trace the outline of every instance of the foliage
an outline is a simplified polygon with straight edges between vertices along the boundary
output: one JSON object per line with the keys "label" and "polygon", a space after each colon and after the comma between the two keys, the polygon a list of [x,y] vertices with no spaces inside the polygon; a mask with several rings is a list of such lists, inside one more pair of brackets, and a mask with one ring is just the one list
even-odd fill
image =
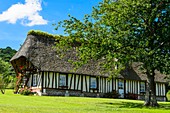
{"label": "foliage", "polygon": [[170,96],[170,89],[167,94],[169,94]]}
{"label": "foliage", "polygon": [[[103,59],[102,64],[106,71],[113,75],[117,74],[128,65],[131,65],[132,62],[142,62],[141,67],[148,78],[147,85],[146,97],[147,106],[150,102],[150,99],[154,99],[152,101],[153,106],[157,105],[155,99],[156,101],[155,87],[154,83],[155,69],[165,74],[170,74],[170,69],[169,71],[170,63],[170,37],[170,4],[169,0],[103,0],[98,6],[93,8],[93,11],[91,15],[85,15],[83,22],[75,18],[70,16],[70,20],[64,20],[60,22],[58,27],[62,27],[65,28],[65,33],[71,37],[67,39],[62,39],[57,45],[57,50],[63,51],[66,47],[69,48],[76,48],[79,59],[76,63],[78,66],[87,63],[92,59],[97,60]],[[154,98],[149,98],[149,90]],[[73,43],[80,43],[73,47]],[[118,66],[118,70],[114,68]]]}
{"label": "foliage", "polygon": [[167,98],[169,102],[170,100],[170,89],[167,93]]}
{"label": "foliage", "polygon": [[8,62],[9,62],[11,58],[15,55],[16,51],[17,50],[10,48],[12,47],[7,47],[5,48],[0,48],[0,59],[1,57],[3,61]]}
{"label": "foliage", "polygon": [[3,61],[0,57],[0,76],[3,80],[6,85],[14,80],[15,74],[15,73],[11,65],[12,64],[8,64],[10,63]]}
{"label": "foliage", "polygon": [[33,94],[29,88],[25,87],[26,88],[23,88],[18,92],[22,95],[33,95]]}
{"label": "foliage", "polygon": [[[121,65],[125,65],[130,63],[134,61],[138,61],[143,63],[143,67],[149,71],[153,69],[157,69],[163,73],[169,73],[169,63],[166,62],[169,61],[169,33],[170,35],[169,24],[170,21],[169,16],[169,3],[165,0],[166,1],[154,0],[140,0],[136,1],[130,0],[121,0],[117,1],[109,0],[104,0],[100,5],[93,10],[92,15],[86,15],[83,22],[73,17],[70,17],[70,20],[65,20],[58,24],[65,28],[65,32],[70,35],[70,38],[60,41],[57,46],[61,49],[64,45],[71,46],[70,43],[74,43],[78,41],[81,45],[77,47],[79,56],[82,61],[86,62],[91,59],[99,59],[103,58],[106,59],[105,68],[113,70],[113,66]],[[119,60],[117,62],[113,62],[114,58]]]}
{"label": "foliage", "polygon": [[9,63],[8,63],[4,61],[0,58],[0,77],[5,83],[8,82],[8,77],[9,79],[8,75],[8,71],[10,67]]}
{"label": "foliage", "polygon": [[15,73],[14,68],[13,70],[11,63],[10,65],[9,61],[16,52],[16,50],[15,50],[10,47],[5,47],[7,48],[0,48],[0,76],[3,80],[6,85],[7,85],[12,82],[14,81],[15,77]]}
{"label": "foliage", "polygon": [[0,112],[3,113],[57,113],[77,113],[75,112],[82,113],[169,113],[170,111],[170,103],[168,102],[160,102],[160,106],[157,108],[151,108],[142,106],[142,101],[136,100],[115,99],[99,98],[94,98],[74,97],[70,97],[44,96],[38,97],[40,96],[24,96],[15,94],[14,95],[12,91],[6,90],[6,94],[4,95],[0,94]]}

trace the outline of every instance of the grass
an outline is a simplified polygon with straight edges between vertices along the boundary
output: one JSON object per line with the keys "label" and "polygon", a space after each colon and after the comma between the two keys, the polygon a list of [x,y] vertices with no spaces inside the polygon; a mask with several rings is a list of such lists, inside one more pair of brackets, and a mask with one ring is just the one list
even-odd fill
{"label": "grass", "polygon": [[68,97],[61,97],[37,96],[24,96],[16,94],[12,94],[12,91],[8,90],[7,90],[5,95],[1,94],[0,95],[0,113],[169,113],[170,111],[170,102],[159,102],[160,106],[161,107],[155,108],[148,108],[141,105],[143,105],[143,101],[134,100],[118,99],[112,99],[98,98]]}

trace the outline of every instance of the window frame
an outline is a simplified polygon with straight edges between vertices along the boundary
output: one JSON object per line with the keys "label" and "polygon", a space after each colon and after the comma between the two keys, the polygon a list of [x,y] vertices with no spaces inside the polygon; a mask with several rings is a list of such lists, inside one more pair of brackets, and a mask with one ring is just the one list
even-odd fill
{"label": "window frame", "polygon": [[[118,81],[118,89],[124,89],[124,80],[120,79]],[[120,84],[121,84],[121,85],[120,86]]]}
{"label": "window frame", "polygon": [[90,89],[97,89],[98,85],[97,87],[97,78],[95,77],[90,77]]}
{"label": "window frame", "polygon": [[[59,74],[59,87],[66,87],[67,85],[67,75],[65,74]],[[62,78],[61,79],[61,77],[62,77]]]}
{"label": "window frame", "polygon": [[32,79],[33,79],[32,82],[32,86],[35,87],[37,86],[37,75],[33,74]]}
{"label": "window frame", "polygon": [[146,91],[146,86],[145,82],[140,82],[140,93],[145,93]]}

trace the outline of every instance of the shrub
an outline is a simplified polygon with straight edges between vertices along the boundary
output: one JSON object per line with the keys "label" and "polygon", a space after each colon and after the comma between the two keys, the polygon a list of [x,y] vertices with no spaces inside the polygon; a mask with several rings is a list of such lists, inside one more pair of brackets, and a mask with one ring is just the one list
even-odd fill
{"label": "shrub", "polygon": [[166,93],[169,95],[170,95],[170,90]]}
{"label": "shrub", "polygon": [[22,95],[33,95],[33,91],[32,93],[31,90],[27,88],[23,88],[18,92]]}
{"label": "shrub", "polygon": [[169,102],[170,100],[170,89],[167,93],[167,98]]}
{"label": "shrub", "polygon": [[135,94],[128,92],[128,94],[126,96],[127,99],[135,99],[135,101],[138,97],[137,94]]}
{"label": "shrub", "polygon": [[113,92],[109,92],[104,94],[104,98],[117,98],[121,95],[115,90],[111,91]]}

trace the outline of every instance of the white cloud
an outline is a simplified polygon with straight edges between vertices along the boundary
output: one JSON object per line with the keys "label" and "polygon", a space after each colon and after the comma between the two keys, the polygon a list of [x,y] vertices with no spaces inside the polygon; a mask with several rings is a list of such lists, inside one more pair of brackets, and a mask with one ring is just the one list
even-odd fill
{"label": "white cloud", "polygon": [[47,24],[48,22],[47,20],[43,19],[43,18],[39,13],[42,9],[41,5],[42,1],[40,0],[25,0],[25,4],[18,3],[13,5],[7,10],[1,13],[3,14],[0,14],[0,22],[5,21],[7,21],[9,23],[14,24],[19,20],[22,22],[20,23],[26,26],[43,25]]}

